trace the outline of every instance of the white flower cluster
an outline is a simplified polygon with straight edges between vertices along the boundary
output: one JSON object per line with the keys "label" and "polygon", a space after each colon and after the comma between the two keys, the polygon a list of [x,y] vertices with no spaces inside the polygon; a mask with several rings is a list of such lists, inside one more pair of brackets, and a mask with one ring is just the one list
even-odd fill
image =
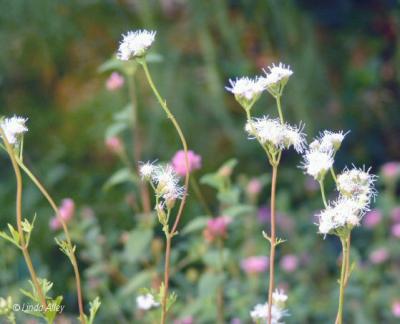
{"label": "white flower cluster", "polygon": [[370,200],[376,195],[376,191],[374,187],[374,183],[376,179],[376,176],[369,173],[369,170],[366,171],[361,169],[354,168],[350,169],[345,169],[337,178],[337,188],[342,196],[347,197],[352,197],[361,203],[364,203],[365,205],[369,204]]}
{"label": "white flower cluster", "polygon": [[323,131],[319,138],[314,139],[314,141],[310,143],[309,148],[306,152],[303,157],[304,161],[303,160],[302,167],[306,173],[310,175],[315,179],[319,181],[322,181],[325,175],[333,165],[334,161],[334,156],[336,152],[340,147],[343,140],[345,136],[342,131],[338,132]]}
{"label": "white flower cluster", "polygon": [[234,94],[236,99],[245,109],[249,109],[258,98],[263,91],[267,90],[275,97],[282,94],[283,89],[293,72],[290,68],[281,63],[277,66],[274,64],[266,69],[264,69],[265,76],[258,76],[254,78],[242,77],[235,80],[229,79],[230,86],[225,89]]}
{"label": "white flower cluster", "polygon": [[155,39],[156,31],[140,30],[136,31],[128,31],[127,34],[123,35],[123,39],[120,43],[117,54],[117,58],[123,61],[127,61],[134,58],[143,57],[147,52],[147,51],[151,46]]}
{"label": "white flower cluster", "polygon": [[286,123],[282,124],[278,119],[269,118],[267,115],[260,118],[254,118],[246,123],[245,129],[249,135],[256,138],[264,145],[272,145],[275,150],[287,149],[293,146],[296,151],[300,153],[303,152],[305,145],[305,135],[302,131],[303,127],[292,126]]}
{"label": "white flower cluster", "polygon": [[[273,294],[273,304],[271,310],[272,324],[284,324],[283,320],[282,322],[283,317],[289,316],[287,309],[285,309],[285,303],[289,297],[281,290],[276,290]],[[263,322],[267,321],[268,317],[268,303],[263,304],[257,304],[254,308],[250,313],[252,320],[256,323]]]}
{"label": "white flower cluster", "polygon": [[158,302],[156,302],[153,295],[149,293],[146,294],[137,296],[136,301],[137,307],[142,310],[148,310],[152,308],[157,307],[160,305]]}
{"label": "white flower cluster", "polygon": [[167,205],[173,204],[176,199],[181,199],[184,194],[184,187],[180,186],[179,183],[180,178],[174,170],[171,165],[155,165],[151,162],[147,162],[145,163],[140,163],[139,170],[140,175],[143,180],[150,181],[155,189],[157,197],[164,199]]}
{"label": "white flower cluster", "polygon": [[18,144],[19,139],[22,134],[28,131],[28,129],[25,124],[27,120],[26,118],[15,116],[14,116],[10,118],[6,118],[1,122],[0,126],[5,134],[7,141],[12,145],[14,145]]}

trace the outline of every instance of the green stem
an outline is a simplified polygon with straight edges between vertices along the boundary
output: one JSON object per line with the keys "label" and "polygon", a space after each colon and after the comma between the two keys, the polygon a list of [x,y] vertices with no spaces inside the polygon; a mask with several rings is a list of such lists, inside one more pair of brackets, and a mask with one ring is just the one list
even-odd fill
{"label": "green stem", "polygon": [[[217,290],[217,298],[216,302],[217,310],[217,323],[219,324],[223,324],[225,323],[225,319],[224,312],[225,314],[224,295],[224,284],[222,281]],[[224,245],[223,238],[219,238],[217,243],[220,260],[220,264],[219,267],[218,272],[220,276],[223,276],[224,272]]]}
{"label": "green stem", "polygon": [[66,239],[71,251],[70,256],[71,256],[70,260],[73,267],[75,278],[77,292],[79,312],[80,312],[80,319],[81,323],[86,323],[83,302],[80,273],[71,238],[69,232],[68,228],[64,220],[61,216],[58,208],[56,204],[48,192],[36,177],[25,165],[19,158],[16,158],[16,161],[21,168],[28,176],[41,192],[51,206],[57,217],[60,221],[62,225],[64,233],[65,233]]}
{"label": "green stem", "polygon": [[337,181],[337,178],[333,167],[331,167],[330,170],[332,177],[336,184]]}
{"label": "green stem", "polygon": [[347,239],[345,239],[341,238],[342,250],[342,264],[341,269],[340,286],[339,299],[339,303],[337,317],[337,324],[342,324],[343,322],[343,313],[344,297],[345,287],[346,267],[347,253],[348,255],[347,244]]}
{"label": "green stem", "polygon": [[34,286],[39,296],[41,304],[44,308],[48,308],[47,307],[46,299],[41,287],[35,270],[33,266],[32,261],[29,254],[28,247],[25,241],[25,235],[22,228],[22,190],[23,186],[21,173],[18,166],[15,154],[13,148],[8,141],[6,136],[1,126],[0,128],[0,134],[3,141],[5,145],[6,150],[10,158],[14,171],[16,179],[17,184],[16,201],[16,217],[18,233],[19,234],[20,246]]}
{"label": "green stem", "polygon": [[277,106],[280,120],[281,124],[285,123],[284,122],[284,121],[281,105],[281,96],[279,95],[275,97],[276,99]]}
{"label": "green stem", "polygon": [[328,206],[325,194],[324,183],[322,179],[320,182],[319,180],[320,189],[322,198],[325,208],[328,207]]}
{"label": "green stem", "polygon": [[181,202],[171,231],[167,238],[166,258],[165,263],[164,280],[165,290],[163,295],[162,306],[161,324],[165,324],[167,317],[167,310],[166,306],[168,293],[169,283],[170,252],[171,246],[171,239],[176,233],[177,228],[185,206],[189,184],[189,171],[188,148],[186,140],[181,128],[172,113],[169,109],[165,100],[161,96],[156,87],[153,81],[146,62],[144,58],[140,62],[142,66],[149,84],[159,103],[169,119],[170,119],[177,132],[184,150],[185,155],[186,175],[185,174],[184,189],[185,187],[184,195]]}

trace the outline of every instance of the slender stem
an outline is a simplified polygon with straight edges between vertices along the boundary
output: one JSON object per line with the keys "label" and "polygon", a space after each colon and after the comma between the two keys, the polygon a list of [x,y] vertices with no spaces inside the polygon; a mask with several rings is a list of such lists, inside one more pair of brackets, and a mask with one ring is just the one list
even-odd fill
{"label": "slender stem", "polygon": [[22,186],[23,188],[21,173],[18,166],[13,149],[7,139],[2,127],[0,127],[0,133],[5,145],[6,149],[11,161],[14,171],[16,179],[17,184],[16,201],[16,215],[17,227],[19,236],[20,244],[21,249],[27,266],[33,283],[40,299],[41,304],[45,308],[47,308],[46,298],[42,290],[34,268],[29,254],[28,247],[25,241],[25,235],[22,228]]}
{"label": "slender stem", "polygon": [[350,252],[351,244],[351,232],[350,232],[347,239],[347,249],[346,266],[346,272],[345,283],[345,287],[347,286],[350,276],[350,256],[351,250]]}
{"label": "slender stem", "polygon": [[[224,312],[225,314],[224,295],[224,284],[222,281],[217,290],[217,298],[216,302],[217,310],[217,323],[219,324],[223,324],[225,323],[225,319]],[[220,265],[218,271],[219,275],[223,277],[224,271],[224,245],[223,238],[219,238],[217,243],[218,245],[218,249],[220,260]]]}
{"label": "slender stem", "polygon": [[[128,75],[128,82],[129,94],[131,99],[132,113],[132,128],[134,151],[133,157],[134,165],[137,175],[138,173],[138,163],[141,159],[142,148],[141,137],[141,130],[139,124],[139,115],[137,105],[137,101],[135,83],[135,73],[131,73],[133,74]],[[143,182],[140,182],[139,187],[140,194],[142,202],[143,211],[147,214],[151,211],[151,205],[147,183]]]}
{"label": "slender stem", "polygon": [[201,191],[196,178],[192,175],[192,176],[190,179],[190,183],[192,187],[194,192],[201,204],[204,210],[207,214],[211,216],[212,214],[212,213],[206,202],[206,201]]}
{"label": "slender stem", "polygon": [[283,125],[284,121],[281,105],[281,96],[279,95],[275,97],[276,99],[277,106],[279,115],[280,121]]}
{"label": "slender stem", "polygon": [[77,261],[68,228],[64,220],[61,216],[58,208],[54,201],[50,195],[44,187],[36,177],[25,165],[22,161],[17,158],[16,161],[21,168],[29,177],[41,192],[48,202],[54,211],[57,217],[60,221],[62,225],[66,238],[68,244],[71,249],[70,258],[71,263],[73,267],[75,277],[77,293],[79,310],[80,314],[80,319],[81,323],[86,323],[84,310],[83,303],[82,291],[81,286],[81,280]]}
{"label": "slender stem", "polygon": [[341,272],[340,283],[339,302],[337,318],[337,324],[342,324],[344,299],[345,284],[346,268],[346,263],[348,251],[347,250],[347,244],[346,239],[341,238],[342,248],[342,261]]}
{"label": "slender stem", "polygon": [[159,103],[163,109],[167,116],[171,121],[177,132],[181,142],[185,155],[185,160],[186,172],[184,184],[184,194],[179,207],[172,229],[170,233],[168,233],[167,239],[165,267],[164,276],[164,282],[165,288],[163,296],[162,305],[162,309],[161,324],[165,324],[167,317],[167,309],[166,305],[168,293],[169,283],[170,254],[171,244],[171,240],[173,236],[177,233],[176,231],[185,206],[188,191],[189,183],[189,171],[188,148],[186,140],[181,128],[172,113],[169,109],[165,100],[161,96],[156,87],[149,72],[147,64],[145,60],[141,60],[141,64],[143,68],[147,79],[149,84]]}
{"label": "slender stem", "polygon": [[166,250],[165,255],[164,276],[164,289],[162,297],[162,308],[161,319],[161,323],[166,323],[167,317],[167,306],[169,283],[170,260],[172,234],[166,233]]}
{"label": "slender stem", "polygon": [[332,177],[333,178],[335,182],[337,182],[337,178],[333,167],[331,167],[330,170]]}
{"label": "slender stem", "polygon": [[270,268],[269,275],[269,282],[268,303],[268,324],[272,324],[272,296],[274,288],[274,268],[275,254],[276,242],[275,223],[276,213],[275,209],[276,195],[277,177],[278,169],[278,165],[272,165],[272,173],[271,196],[271,206],[270,204],[271,212],[271,223],[270,246],[270,253],[269,270]]}
{"label": "slender stem", "polygon": [[325,208],[328,207],[326,198],[325,193],[324,183],[322,179],[320,182],[319,180],[320,189],[322,198]]}

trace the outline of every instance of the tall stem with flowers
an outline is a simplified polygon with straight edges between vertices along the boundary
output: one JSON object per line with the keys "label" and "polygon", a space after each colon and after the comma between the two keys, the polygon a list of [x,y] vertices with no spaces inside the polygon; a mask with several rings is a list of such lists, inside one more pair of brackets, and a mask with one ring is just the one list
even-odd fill
{"label": "tall stem with flowers", "polygon": [[[302,166],[307,174],[311,176],[320,184],[322,200],[325,209],[317,214],[318,225],[319,233],[325,236],[329,234],[337,236],[340,240],[342,247],[341,269],[340,272],[338,309],[336,319],[336,324],[342,324],[343,320],[345,293],[345,289],[348,283],[353,267],[350,264],[351,233],[354,228],[359,225],[362,218],[369,209],[371,201],[376,196],[376,191],[374,187],[376,176],[369,173],[369,170],[353,168],[349,169],[344,169],[337,177],[333,166],[336,153],[339,149],[346,134],[341,131],[337,132],[324,131],[315,139],[310,144],[304,156],[304,161]],[[330,172],[338,194],[337,200],[328,201],[325,194],[325,177]]]}
{"label": "tall stem with flowers", "polygon": [[[272,169],[272,177],[270,201],[271,215],[271,225],[270,234],[263,232],[263,235],[270,243],[269,259],[270,257],[269,278],[268,301],[264,308],[258,306],[256,312],[252,311],[252,316],[255,321],[266,319],[269,324],[273,324],[273,319],[279,317],[286,315],[281,302],[279,308],[274,300],[275,272],[275,248],[284,241],[276,237],[276,192],[278,175],[278,171],[281,160],[283,150],[292,147],[299,153],[303,152],[305,144],[305,136],[302,132],[302,126],[293,126],[285,123],[284,117],[281,105],[281,100],[284,88],[290,77],[293,73],[291,69],[280,63],[278,66],[274,65],[266,70],[264,70],[265,76],[257,77],[253,79],[246,77],[234,80],[230,80],[230,85],[226,89],[234,94],[235,98],[245,111],[247,120],[245,129],[251,138],[257,140],[265,152],[268,161]],[[253,118],[251,112],[253,106],[260,96],[266,89],[275,99],[279,118],[271,118],[267,115],[260,118]]]}
{"label": "tall stem with flowers", "polygon": [[[170,265],[170,261],[172,238],[178,234],[177,229],[184,210],[189,183],[189,171],[188,148],[186,140],[179,124],[169,108],[166,102],[162,97],[154,83],[146,61],[146,54],[153,43],[155,39],[156,31],[139,30],[137,31],[131,31],[124,35],[118,49],[117,58],[123,61],[133,61],[132,64],[138,64],[142,67],[149,85],[166,115],[173,125],[179,137],[185,156],[186,173],[183,187],[179,186],[179,178],[171,166],[155,166],[151,163],[142,164],[140,167],[140,173],[143,179],[148,181],[155,193],[156,204],[155,208],[165,236],[166,242],[164,273],[164,280],[160,288],[159,297],[161,304],[161,316],[160,323],[165,324],[167,320],[167,315],[169,308],[175,299],[175,294],[168,296],[169,287]],[[171,228],[170,224],[171,214],[177,199],[182,199]]]}

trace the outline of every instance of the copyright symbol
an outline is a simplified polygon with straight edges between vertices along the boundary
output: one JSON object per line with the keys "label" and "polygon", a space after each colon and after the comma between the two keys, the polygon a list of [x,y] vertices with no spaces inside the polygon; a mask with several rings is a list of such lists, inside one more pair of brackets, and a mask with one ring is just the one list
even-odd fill
{"label": "copyright symbol", "polygon": [[21,308],[19,304],[13,304],[13,308],[12,306],[14,312],[16,312],[20,311]]}

